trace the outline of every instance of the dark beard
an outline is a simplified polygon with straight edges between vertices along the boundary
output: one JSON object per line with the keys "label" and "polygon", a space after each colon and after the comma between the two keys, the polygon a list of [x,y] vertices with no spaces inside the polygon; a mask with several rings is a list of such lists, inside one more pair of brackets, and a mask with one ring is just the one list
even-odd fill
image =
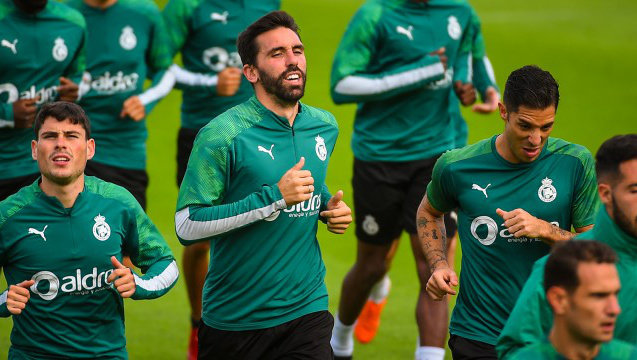
{"label": "dark beard", "polygon": [[[282,74],[277,78],[272,77],[258,68],[259,78],[265,91],[270,94],[275,95],[282,104],[294,105],[303,97],[306,80],[306,74],[296,66],[290,67]],[[287,87],[282,83],[289,73],[295,71],[300,72],[303,81],[301,86],[295,86]]]}
{"label": "dark beard", "polygon": [[613,213],[614,217],[614,221],[620,229],[621,229],[626,233],[631,236],[637,239],[637,219],[633,219],[632,223],[628,216],[617,206],[617,202],[611,194],[613,204],[612,205]]}

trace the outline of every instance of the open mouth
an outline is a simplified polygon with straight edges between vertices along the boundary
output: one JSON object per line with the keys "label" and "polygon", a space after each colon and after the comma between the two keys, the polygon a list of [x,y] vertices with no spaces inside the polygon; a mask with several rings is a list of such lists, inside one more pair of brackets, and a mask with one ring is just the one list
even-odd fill
{"label": "open mouth", "polygon": [[52,161],[56,164],[58,165],[62,165],[66,164],[70,162],[71,158],[69,155],[63,154],[57,154],[52,157]]}
{"label": "open mouth", "polygon": [[534,157],[538,155],[541,149],[542,148],[524,148],[522,149],[526,156],[530,158]]}

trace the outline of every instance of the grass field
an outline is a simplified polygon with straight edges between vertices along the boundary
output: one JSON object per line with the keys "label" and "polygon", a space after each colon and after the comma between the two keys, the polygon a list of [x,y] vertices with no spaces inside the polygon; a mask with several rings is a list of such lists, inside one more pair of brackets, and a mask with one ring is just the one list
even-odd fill
{"label": "grass field", "polygon": [[[637,122],[632,113],[637,95],[637,75],[634,64],[637,54],[637,27],[631,24],[637,16],[637,2],[616,0],[599,1],[545,0],[531,1],[508,0],[472,1],[481,18],[489,56],[495,68],[498,83],[502,88],[507,75],[514,69],[526,64],[536,64],[552,72],[560,84],[562,97],[553,135],[585,145],[594,153],[604,139],[619,133],[637,132]],[[350,143],[354,106],[335,106],[329,98],[329,74],[333,55],[346,25],[361,1],[333,0],[283,0],[283,8],[292,14],[300,25],[308,59],[308,83],[304,102],[332,111],[339,122],[341,134],[331,161],[328,184],[332,190],[344,189],[346,201],[351,204],[351,179],[352,158]],[[163,298],[152,301],[126,301],[126,323],[130,359],[184,359],[186,349],[189,313],[183,280]],[[169,242],[177,258],[181,260],[182,248],[175,238],[173,219],[177,193],[175,182],[175,146],[179,121],[180,94],[175,91],[158,105],[149,119],[148,164],[150,187],[148,192],[149,214]],[[418,285],[409,245],[403,241],[396,256],[391,273],[393,287],[377,339],[370,345],[356,345],[356,359],[412,359],[417,333],[414,317],[414,307]],[[327,271],[326,281],[330,297],[330,311],[336,310],[342,278],[354,261],[356,241],[352,230],[345,236],[336,236],[321,229],[319,235]],[[497,115],[481,116],[466,112],[471,143],[500,132],[504,125]],[[11,320],[3,318],[0,322],[0,358],[5,358],[9,343]]]}

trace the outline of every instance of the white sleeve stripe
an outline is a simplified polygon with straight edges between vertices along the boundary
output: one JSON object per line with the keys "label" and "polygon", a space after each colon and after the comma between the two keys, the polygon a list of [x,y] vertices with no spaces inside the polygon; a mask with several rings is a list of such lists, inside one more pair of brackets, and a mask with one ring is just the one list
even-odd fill
{"label": "white sleeve stripe", "polygon": [[175,76],[171,71],[167,70],[163,75],[161,79],[158,84],[148,89],[138,96],[142,104],[145,105],[158,100],[166,96],[172,89],[175,83]]}
{"label": "white sleeve stripe", "polygon": [[286,207],[285,200],[281,199],[264,207],[252,210],[245,213],[239,214],[231,217],[207,221],[194,221],[189,219],[190,214],[188,206],[175,214],[176,233],[182,239],[188,241],[203,239],[208,237],[215,236],[266,218],[275,212]]}
{"label": "white sleeve stripe", "polygon": [[8,290],[7,290],[0,294],[0,306],[4,305],[7,302]]}
{"label": "white sleeve stripe", "polygon": [[159,291],[164,290],[168,288],[177,280],[179,273],[178,267],[174,259],[160,274],[156,276],[146,280],[143,279],[134,273],[135,285],[147,291]]}
{"label": "white sleeve stripe", "polygon": [[15,124],[14,121],[7,120],[3,119],[0,119],[0,128],[14,128]]}
{"label": "white sleeve stripe", "polygon": [[468,75],[467,82],[473,82],[473,59],[471,55],[472,54],[469,54],[467,59],[468,63]]}
{"label": "white sleeve stripe", "polygon": [[495,75],[493,67],[490,61],[487,56],[484,56],[483,59],[484,64],[489,78],[493,84],[497,84],[496,83]]}
{"label": "white sleeve stripe", "polygon": [[187,85],[191,86],[195,86],[212,87],[216,86],[218,82],[218,76],[214,75],[213,76],[205,74],[197,73],[192,72],[184,69],[175,64],[170,67],[170,70],[173,74],[175,76],[176,82]]}
{"label": "white sleeve stripe", "polygon": [[339,81],[335,88],[335,92],[345,95],[373,95],[388,92],[398,88],[404,87],[432,77],[444,74],[444,66],[439,62],[434,64],[383,77],[378,79],[372,79],[354,75],[348,76]]}

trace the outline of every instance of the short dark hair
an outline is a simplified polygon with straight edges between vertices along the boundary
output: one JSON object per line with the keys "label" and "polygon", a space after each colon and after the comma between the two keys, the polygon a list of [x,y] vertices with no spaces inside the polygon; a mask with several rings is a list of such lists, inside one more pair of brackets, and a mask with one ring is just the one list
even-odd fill
{"label": "short dark hair", "polygon": [[261,34],[280,27],[284,27],[294,31],[300,40],[299,28],[294,19],[289,14],[284,11],[273,11],[263,16],[247,27],[239,36],[237,40],[237,47],[241,60],[244,65],[256,65],[256,59],[259,50],[255,40]]}
{"label": "short dark hair", "polygon": [[579,284],[579,279],[577,271],[578,264],[584,262],[616,264],[618,260],[617,256],[614,250],[606,244],[592,240],[573,240],[560,243],[555,245],[546,263],[544,274],[544,288],[545,292],[553,286],[557,286],[565,288],[570,293],[574,292]]}
{"label": "short dark hair", "polygon": [[34,129],[36,140],[39,136],[39,131],[47,118],[52,117],[59,121],[70,120],[72,124],[81,124],[86,133],[86,139],[90,139],[90,122],[87,115],[81,107],[75,103],[63,101],[58,101],[56,102],[47,103],[42,106],[37,115],[34,122]]}
{"label": "short dark hair", "polygon": [[596,173],[598,180],[608,176],[612,181],[618,178],[620,174],[619,167],[621,163],[635,159],[637,159],[637,134],[627,134],[625,135],[617,135],[605,141],[600,147],[596,155]]}
{"label": "short dark hair", "polygon": [[554,104],[556,112],[559,102],[559,86],[557,82],[551,74],[535,65],[528,65],[512,72],[509,76],[506,82],[503,98],[504,104],[508,112],[517,112],[521,106],[536,110],[541,109],[545,109]]}

